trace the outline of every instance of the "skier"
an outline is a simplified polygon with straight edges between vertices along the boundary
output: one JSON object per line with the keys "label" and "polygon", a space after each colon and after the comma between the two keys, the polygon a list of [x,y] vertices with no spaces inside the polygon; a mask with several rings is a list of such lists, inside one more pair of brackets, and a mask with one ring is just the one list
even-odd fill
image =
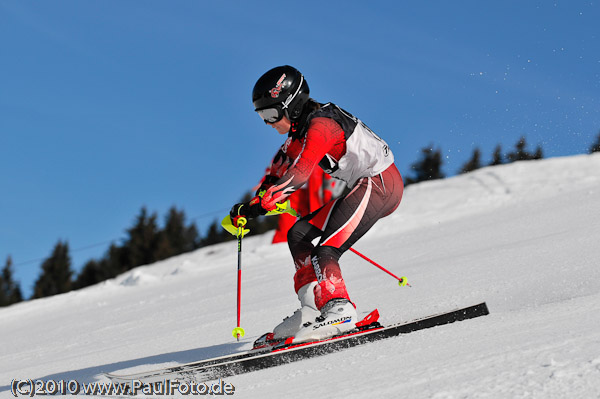
{"label": "skier", "polygon": [[[306,182],[315,167],[319,166],[328,174],[345,182],[351,190],[348,194],[331,201],[322,207],[298,220],[288,232],[288,244],[295,266],[294,287],[302,306],[273,329],[273,339],[279,340],[294,336],[294,342],[314,341],[345,333],[353,329],[358,320],[355,306],[350,300],[339,266],[339,258],[381,218],[391,214],[399,205],[403,191],[403,182],[388,145],[356,117],[332,103],[319,103],[309,97],[309,88],[304,76],[296,69],[287,65],[271,69],[258,79],[253,89],[252,99],[255,110],[263,120],[280,134],[289,136],[273,159],[269,174],[265,177],[254,198],[247,202],[234,205],[230,212],[233,225],[237,227],[239,218],[254,218],[276,208],[276,203],[282,202]],[[316,245],[311,244],[316,237],[321,237]]]}

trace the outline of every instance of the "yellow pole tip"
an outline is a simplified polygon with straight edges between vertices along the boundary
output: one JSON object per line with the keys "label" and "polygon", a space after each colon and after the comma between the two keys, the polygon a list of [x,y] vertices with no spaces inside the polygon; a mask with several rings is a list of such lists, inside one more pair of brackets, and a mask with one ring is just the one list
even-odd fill
{"label": "yellow pole tip", "polygon": [[233,329],[232,333],[233,337],[238,339],[239,341],[239,338],[244,336],[245,334],[245,333],[244,329],[240,327],[237,327]]}

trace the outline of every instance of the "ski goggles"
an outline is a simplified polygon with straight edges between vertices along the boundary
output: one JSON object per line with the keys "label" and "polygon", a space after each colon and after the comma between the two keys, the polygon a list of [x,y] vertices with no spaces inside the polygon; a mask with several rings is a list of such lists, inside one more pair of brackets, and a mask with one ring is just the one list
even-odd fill
{"label": "ski goggles", "polygon": [[272,124],[277,122],[281,120],[284,115],[282,108],[278,106],[257,110],[256,111],[266,124]]}

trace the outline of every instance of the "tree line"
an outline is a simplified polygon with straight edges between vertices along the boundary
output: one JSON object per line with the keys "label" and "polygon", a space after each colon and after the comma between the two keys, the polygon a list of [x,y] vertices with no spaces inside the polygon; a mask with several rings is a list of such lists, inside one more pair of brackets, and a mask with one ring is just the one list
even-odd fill
{"label": "tree line", "polygon": [[[172,206],[165,217],[164,226],[160,228],[157,214],[148,212],[143,206],[132,225],[126,231],[126,237],[120,244],[112,243],[101,258],[88,260],[77,275],[73,272],[69,245],[67,241],[59,240],[55,245],[49,257],[43,260],[39,276],[35,282],[31,299],[46,297],[79,289],[104,281],[139,266],[149,264],[214,244],[236,239],[222,228],[216,219],[208,226],[205,236],[201,236],[195,223],[187,223],[184,211]],[[18,284],[13,277],[13,259],[9,256],[0,274],[0,307],[19,302],[25,299]],[[248,227],[258,234],[274,229],[276,225],[276,218],[263,218],[249,221]],[[249,191],[241,201],[247,201],[252,197]]]}
{"label": "tree line", "polygon": [[[485,166],[490,166],[527,160],[535,160],[543,158],[543,152],[542,148],[539,144],[533,153],[527,149],[526,137],[521,137],[517,142],[513,151],[506,153],[503,152],[501,145],[496,146],[490,162],[485,165],[482,161],[480,148],[475,148],[470,159],[464,163],[457,173],[462,174],[474,171]],[[443,158],[441,149],[436,149],[432,146],[421,148],[421,158],[411,165],[411,171],[412,175],[404,176],[404,180],[405,186],[416,183],[429,180],[442,179],[446,177],[442,169],[443,163]],[[589,150],[592,152],[594,146]],[[598,139],[600,142],[600,133]]]}
{"label": "tree line", "polygon": [[[101,258],[88,260],[77,275],[73,272],[68,242],[59,240],[48,257],[42,262],[40,274],[34,285],[32,299],[54,295],[89,286],[111,278],[139,266],[149,264],[204,247],[234,239],[231,235],[223,230],[217,220],[210,224],[204,236],[201,236],[195,223],[187,223],[184,211],[172,207],[165,217],[163,227],[159,226],[157,213],[150,214],[143,206],[132,226],[126,230],[126,237],[120,245],[112,243]],[[513,150],[505,153],[499,144],[495,149],[488,164],[483,163],[480,149],[475,147],[470,159],[456,172],[460,174],[471,172],[485,166],[497,165],[519,161],[543,159],[543,151],[539,144],[533,152],[528,150],[525,137],[521,137],[515,145]],[[405,185],[447,177],[442,169],[444,163],[441,149],[430,146],[421,149],[420,158],[411,165],[410,174],[404,176]],[[0,273],[0,307],[19,302],[24,299],[18,283],[14,280],[12,259],[9,255]],[[278,220],[272,217],[263,217],[249,222],[248,226],[253,232],[260,234],[275,228]],[[595,142],[589,149],[589,153],[600,152],[600,132]],[[249,191],[240,201],[247,201],[253,196]]]}

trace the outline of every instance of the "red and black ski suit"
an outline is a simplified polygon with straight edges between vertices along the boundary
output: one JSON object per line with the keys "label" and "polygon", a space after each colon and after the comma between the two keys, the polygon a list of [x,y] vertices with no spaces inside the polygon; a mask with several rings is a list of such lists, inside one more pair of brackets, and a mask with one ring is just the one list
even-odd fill
{"label": "red and black ski suit", "polygon": [[[296,222],[288,234],[288,243],[296,269],[294,280],[296,293],[303,285],[316,280],[318,284],[315,288],[315,302],[319,309],[333,298],[349,298],[341,273],[338,261],[342,254],[346,251],[374,225],[377,220],[390,214],[399,206],[403,191],[403,182],[400,174],[394,163],[393,155],[386,143],[359,120],[334,104],[328,103],[311,113],[306,122],[306,133],[299,138],[289,137],[276,155],[265,181],[274,183],[264,185],[266,192],[260,200],[261,207],[268,210],[275,208],[275,203],[281,202],[306,182],[315,167],[320,166],[327,173],[346,182],[351,189],[349,193],[330,202]],[[320,236],[320,240],[315,247],[311,241]]]}

